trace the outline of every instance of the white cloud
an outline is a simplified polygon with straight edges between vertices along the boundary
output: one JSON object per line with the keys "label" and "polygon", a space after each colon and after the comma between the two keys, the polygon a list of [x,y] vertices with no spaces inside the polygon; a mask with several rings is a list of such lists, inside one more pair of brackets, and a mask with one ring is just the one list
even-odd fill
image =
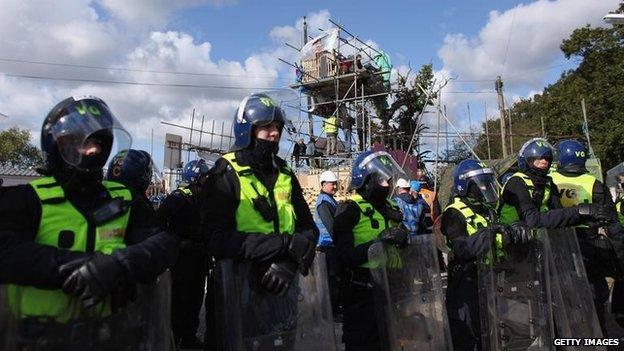
{"label": "white cloud", "polygon": [[601,25],[604,14],[617,7],[619,0],[588,1],[584,0],[541,0],[526,4],[521,4],[502,13],[495,11],[490,12],[488,21],[476,37],[469,37],[460,33],[447,35],[438,53],[444,64],[444,68],[458,75],[462,79],[493,79],[498,75],[508,76],[528,72],[515,77],[517,82],[537,87],[541,85],[544,72],[534,70],[547,66],[560,56],[559,46],[562,40],[569,36],[574,29],[586,24]]}
{"label": "white cloud", "polygon": [[[129,67],[134,70],[94,69],[6,62],[0,60],[0,72],[11,74],[23,74],[109,81],[146,82],[165,85],[136,85],[74,82],[24,79],[0,74],[0,112],[9,115],[10,119],[0,118],[0,128],[16,125],[31,130],[37,144],[42,119],[52,106],[65,97],[76,94],[92,94],[104,99],[134,137],[134,147],[149,149],[151,130],[154,129],[154,149],[159,164],[165,132],[176,133],[188,140],[188,131],[160,124],[164,121],[189,126],[193,107],[196,111],[195,128],[199,127],[201,116],[205,115],[206,129],[213,119],[220,128],[220,122],[226,120],[226,134],[236,107],[241,98],[258,87],[274,87],[286,83],[276,79],[280,73],[292,73],[290,68],[277,60],[279,56],[294,62],[297,52],[283,46],[283,38],[298,36],[297,29],[302,27],[302,18],[292,26],[272,30],[267,39],[274,39],[265,47],[258,47],[254,53],[239,61],[221,59],[213,55],[211,42],[198,41],[189,34],[178,31],[148,30],[161,27],[173,11],[208,2],[221,6],[232,1],[208,1],[160,2],[158,7],[150,1],[120,2],[113,0],[94,2],[87,0],[60,0],[53,3],[42,1],[34,3],[11,0],[3,2],[3,9],[0,13],[0,41],[4,53],[0,57],[105,67]],[[329,11],[308,14],[308,22],[311,28],[327,27]],[[214,86],[222,88],[187,88],[164,86],[170,84],[190,84],[198,86]],[[138,15],[146,26],[130,25],[134,17]],[[193,72],[198,74],[166,74],[153,71]],[[98,16],[102,11],[98,4],[108,11],[104,16]],[[247,89],[230,89],[226,87],[243,87]],[[145,11],[145,18],[140,16]]]}

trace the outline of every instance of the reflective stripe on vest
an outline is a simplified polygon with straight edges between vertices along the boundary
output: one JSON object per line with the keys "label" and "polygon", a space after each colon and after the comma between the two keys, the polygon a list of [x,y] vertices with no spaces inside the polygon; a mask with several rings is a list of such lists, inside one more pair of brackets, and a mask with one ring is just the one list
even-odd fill
{"label": "reflective stripe on vest", "polygon": [[[350,200],[356,203],[360,211],[359,221],[358,222],[353,229],[354,242],[354,246],[356,246],[376,240],[384,229],[396,227],[399,223],[392,221],[388,221],[366,200],[359,194],[355,194],[350,197]],[[360,266],[366,268],[375,268],[379,264],[371,262],[366,262]],[[388,201],[388,205],[397,210],[400,211],[391,201]],[[387,253],[389,256],[393,256],[388,251]]]}
{"label": "reflective stripe on vest", "polygon": [[[130,214],[130,210],[119,216],[94,228],[80,212],[65,198],[65,194],[62,188],[53,177],[44,177],[30,182],[30,186],[34,189],[41,203],[41,218],[38,231],[35,239],[36,243],[59,248],[59,240],[67,241],[71,246],[62,248],[73,251],[88,252],[95,251],[110,255],[114,250],[125,248],[125,236]],[[29,317],[49,317],[61,322],[80,317],[82,313],[82,306],[79,299],[71,298],[60,290],[47,290],[27,286],[9,285],[8,290],[9,300],[13,313],[20,318]],[[122,184],[109,181],[101,182],[107,190],[111,198],[120,198],[129,203],[132,199],[131,192]],[[108,300],[91,308],[90,313],[102,315],[110,313],[110,301]]]}
{"label": "reflective stripe on vest", "polygon": [[[499,206],[500,212],[500,219],[502,223],[506,224],[510,224],[520,220],[519,214],[517,213],[516,208],[512,205],[507,204],[502,202],[503,200],[501,196],[501,202]],[[514,177],[518,177],[523,180],[527,188],[530,197],[533,199],[533,193],[534,185],[531,179],[522,172],[517,172],[510,177],[505,184],[500,194],[504,193],[505,187],[509,184],[509,180]],[[550,186],[546,185],[544,190],[544,194],[539,210],[541,212],[545,212],[549,210],[547,204],[550,198]]]}
{"label": "reflective stripe on vest", "polygon": [[[229,153],[222,156],[227,161],[228,161],[238,177],[240,188],[238,196],[239,203],[236,214],[237,231],[245,233],[258,233],[265,234],[274,233],[293,234],[295,226],[295,214],[294,207],[291,200],[292,192],[292,179],[288,168],[281,170],[278,176],[272,192],[268,191],[266,187],[258,180],[249,166],[243,166],[238,163],[235,158],[235,153]],[[273,208],[277,207],[277,219],[271,222],[264,219],[258,210],[254,208],[253,200],[263,197],[270,203]]]}
{"label": "reflective stripe on vest", "polygon": [[335,210],[337,206],[337,201],[331,196],[323,192],[321,192],[317,198],[315,208],[316,209],[314,217],[315,223],[319,231],[319,237],[317,245],[318,247],[333,246],[333,241],[331,235],[328,230],[323,223],[318,213],[318,207],[324,202],[328,203],[331,207]]}
{"label": "reflective stripe on vest", "polygon": [[[593,195],[593,189],[596,178],[595,176],[588,174],[584,174],[572,177],[564,175],[558,172],[552,172],[550,175],[558,189],[560,194],[561,203],[564,208],[576,206],[582,203],[592,203]],[[576,227],[586,228],[589,226],[583,224]]]}
{"label": "reflective stripe on vest", "polygon": [[[486,218],[479,214],[474,212],[471,208],[459,199],[460,198],[455,197],[454,202],[447,206],[445,209],[453,208],[461,213],[465,217],[467,233],[469,236],[474,234],[481,228],[486,228],[488,225]],[[503,243],[502,236],[500,233],[496,235],[495,243],[496,247],[496,255],[498,259],[502,259],[505,257],[505,253],[503,249]],[[486,255],[486,264],[491,259],[491,254]],[[449,249],[452,249],[449,241]]]}
{"label": "reflective stripe on vest", "polygon": [[191,190],[187,187],[181,187],[176,190],[178,190],[182,192],[183,193],[188,196],[192,196],[193,194]]}

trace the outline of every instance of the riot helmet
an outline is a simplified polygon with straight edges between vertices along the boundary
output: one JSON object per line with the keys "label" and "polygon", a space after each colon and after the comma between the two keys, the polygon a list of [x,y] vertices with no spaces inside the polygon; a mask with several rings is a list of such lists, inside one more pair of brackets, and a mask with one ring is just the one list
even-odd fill
{"label": "riot helmet", "polygon": [[487,167],[482,163],[474,159],[468,159],[460,162],[455,168],[453,177],[454,181],[454,189],[457,196],[476,202],[492,206],[497,203],[499,195],[499,187],[492,169]]}
{"label": "riot helmet", "polygon": [[274,122],[278,122],[280,135],[286,122],[285,114],[283,110],[275,100],[265,93],[255,93],[243,99],[240,104],[237,110],[234,121],[234,127],[235,141],[232,149],[233,151],[245,149],[252,144],[253,128],[259,126],[266,126]]}
{"label": "riot helmet", "polygon": [[153,163],[150,155],[146,151],[131,149],[122,151],[115,155],[109,164],[106,175],[106,179],[119,182],[127,186],[140,193],[145,193],[151,182],[153,173]]}
{"label": "riot helmet", "polygon": [[73,96],[58,103],[48,114],[43,123],[41,135],[41,147],[44,157],[44,168],[47,173],[56,174],[67,172],[91,175],[101,174],[102,169],[106,163],[111,153],[115,149],[119,151],[129,149],[131,145],[131,138],[129,134],[110,110],[104,101],[94,96]]}
{"label": "riot helmet", "polygon": [[206,161],[202,159],[196,160],[191,160],[184,166],[182,174],[182,181],[188,183],[186,184],[191,184],[195,182],[199,179],[201,175],[207,173],[210,168],[206,162]]}
{"label": "riot helmet", "polygon": [[[548,172],[553,160],[553,147],[545,138],[533,138],[525,143],[520,150],[518,156],[518,167],[524,172],[534,173],[545,176]],[[534,166],[534,161],[542,159],[548,161],[548,166],[545,168],[538,168]]]}
{"label": "riot helmet", "polygon": [[558,163],[558,169],[556,170],[571,173],[580,174],[587,173],[586,166],[585,167],[588,152],[585,146],[577,140],[569,139],[558,142],[556,150]]}
{"label": "riot helmet", "polygon": [[390,190],[395,188],[395,183],[400,178],[408,178],[402,169],[388,153],[384,151],[365,151],[356,158],[351,171],[351,179],[350,188],[354,189],[364,197],[369,200],[380,200],[390,195]]}

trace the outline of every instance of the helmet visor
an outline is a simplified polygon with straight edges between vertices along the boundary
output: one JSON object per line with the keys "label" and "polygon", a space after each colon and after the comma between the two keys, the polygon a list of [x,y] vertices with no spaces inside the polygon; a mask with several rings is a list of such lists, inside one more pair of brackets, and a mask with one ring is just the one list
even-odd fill
{"label": "helmet visor", "polygon": [[103,167],[107,162],[110,155],[115,155],[121,151],[129,149],[132,141],[130,134],[126,131],[118,120],[110,111],[106,105],[93,100],[78,101],[74,109],[68,109],[66,114],[58,119],[50,129],[53,138],[57,145],[60,156],[68,164],[78,169],[88,171]]}
{"label": "helmet visor", "polygon": [[369,155],[361,162],[360,167],[367,170],[367,173],[372,176],[383,186],[388,186],[392,189],[396,188],[396,182],[400,179],[410,179],[403,170],[387,152],[383,151],[378,151]]}
{"label": "helmet visor", "polygon": [[471,171],[459,177],[467,180],[468,191],[468,195],[476,198],[487,204],[494,204],[498,202],[499,195],[500,191],[498,183],[495,179],[493,171],[489,168],[484,168]]}

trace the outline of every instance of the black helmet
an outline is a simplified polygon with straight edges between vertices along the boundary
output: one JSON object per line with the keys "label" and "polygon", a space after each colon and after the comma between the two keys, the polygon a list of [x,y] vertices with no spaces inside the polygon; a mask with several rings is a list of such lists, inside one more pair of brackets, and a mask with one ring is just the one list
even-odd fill
{"label": "black helmet", "polygon": [[[116,142],[117,150],[128,150],[131,143],[131,137],[123,128],[104,101],[94,96],[73,96],[58,103],[48,114],[43,123],[41,134],[41,148],[43,153],[46,171],[53,173],[61,170],[68,169],[85,173],[101,172],[113,149],[113,142]],[[84,152],[87,145],[93,145],[99,148],[99,152],[89,155]]]}
{"label": "black helmet", "polygon": [[131,149],[119,152],[112,159],[107,170],[106,178],[113,181],[117,181],[131,188],[140,193],[144,193],[151,182],[153,173],[153,163],[150,155],[146,151]]}

